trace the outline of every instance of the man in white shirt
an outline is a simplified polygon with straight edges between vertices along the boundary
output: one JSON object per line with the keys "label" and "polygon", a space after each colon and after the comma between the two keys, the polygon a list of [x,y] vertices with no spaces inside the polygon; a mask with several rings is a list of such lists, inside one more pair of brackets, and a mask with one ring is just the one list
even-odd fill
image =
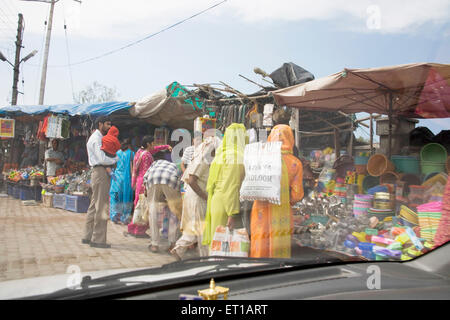
{"label": "man in white shirt", "polygon": [[96,121],[96,125],[97,129],[90,137],[87,144],[88,160],[92,169],[91,180],[92,196],[90,205],[87,213],[84,237],[81,243],[88,244],[92,247],[101,248],[109,248],[112,246],[106,243],[107,225],[109,217],[109,205],[110,177],[107,172],[106,168],[115,164],[118,160],[117,156],[113,158],[109,157],[101,150],[102,142],[102,137],[106,135],[111,126],[111,120],[107,117],[99,117]]}
{"label": "man in white shirt", "polygon": [[46,150],[45,154],[46,170],[46,174],[48,181],[49,181],[56,176],[56,173],[57,169],[61,168],[61,167],[64,162],[64,156],[58,149],[59,144],[58,140],[54,139],[51,142],[52,148],[47,150]]}

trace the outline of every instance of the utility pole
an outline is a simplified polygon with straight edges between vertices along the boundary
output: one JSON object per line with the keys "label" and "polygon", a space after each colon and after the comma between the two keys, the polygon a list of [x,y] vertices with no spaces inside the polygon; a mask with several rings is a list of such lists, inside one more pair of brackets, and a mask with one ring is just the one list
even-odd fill
{"label": "utility pole", "polygon": [[16,45],[16,51],[14,69],[13,83],[12,94],[12,100],[11,105],[16,105],[17,103],[18,91],[17,82],[18,84],[19,74],[20,54],[21,49],[22,45],[23,31],[23,16],[20,12],[18,15],[19,19],[17,32]]}
{"label": "utility pole", "polygon": [[39,101],[39,105],[43,105],[44,101],[46,78],[48,59],[49,50],[51,33],[53,17],[54,7],[57,0],[52,0],[50,9],[49,20],[47,28],[46,41],[45,45],[44,58],[41,77],[40,90]]}

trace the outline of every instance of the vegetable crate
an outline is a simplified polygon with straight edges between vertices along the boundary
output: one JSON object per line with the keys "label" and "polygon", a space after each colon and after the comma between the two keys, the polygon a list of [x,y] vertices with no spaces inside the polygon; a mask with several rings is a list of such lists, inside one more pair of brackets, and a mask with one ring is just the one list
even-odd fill
{"label": "vegetable crate", "polygon": [[66,199],[65,208],[66,210],[78,213],[87,213],[90,204],[89,197],[85,196],[70,195],[66,195]]}
{"label": "vegetable crate", "polygon": [[11,191],[13,191],[12,195],[15,199],[19,199],[20,197],[20,186],[16,185],[14,187],[13,185],[13,190]]}
{"label": "vegetable crate", "polygon": [[14,185],[10,184],[12,183],[7,183],[7,193],[9,196],[13,196],[14,190]]}
{"label": "vegetable crate", "polygon": [[42,194],[41,196],[42,188],[39,186],[32,186],[23,185],[20,189],[20,194],[19,196],[20,200],[34,200],[38,202],[42,201]]}
{"label": "vegetable crate", "polygon": [[53,207],[56,208],[65,209],[66,203],[66,195],[64,194],[54,194],[53,197]]}
{"label": "vegetable crate", "polygon": [[32,188],[26,187],[27,186],[23,186],[20,188],[19,195],[20,200],[24,201],[25,200],[35,200],[34,197]]}
{"label": "vegetable crate", "polygon": [[43,194],[42,196],[42,200],[43,206],[49,208],[53,208],[53,194]]}

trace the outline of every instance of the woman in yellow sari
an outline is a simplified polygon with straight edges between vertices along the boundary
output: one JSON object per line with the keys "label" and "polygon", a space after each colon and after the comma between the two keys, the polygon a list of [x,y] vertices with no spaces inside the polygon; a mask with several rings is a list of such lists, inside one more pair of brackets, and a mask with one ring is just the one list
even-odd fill
{"label": "woman in yellow sari", "polygon": [[233,216],[239,214],[240,210],[240,202],[239,197],[241,184],[243,180],[245,172],[243,161],[244,149],[247,142],[246,129],[243,124],[233,123],[226,130],[221,145],[216,151],[216,155],[210,167],[207,188],[208,197],[204,231],[202,243],[211,247],[212,240],[216,229],[218,225],[233,227]]}
{"label": "woman in yellow sari", "polygon": [[291,237],[293,229],[293,219],[291,206],[302,199],[304,194],[302,181],[303,169],[301,161],[293,155],[294,137],[291,128],[286,125],[277,125],[272,130],[267,141],[271,142],[282,141],[282,163],[281,194],[281,205],[272,204],[266,201],[255,201],[253,205],[251,216],[251,246],[250,257],[291,258]]}

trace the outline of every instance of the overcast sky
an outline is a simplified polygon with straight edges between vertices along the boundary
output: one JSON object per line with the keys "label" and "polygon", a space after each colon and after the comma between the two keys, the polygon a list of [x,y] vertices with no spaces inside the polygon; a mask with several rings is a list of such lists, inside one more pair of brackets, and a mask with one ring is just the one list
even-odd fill
{"label": "overcast sky", "polygon": [[[296,0],[158,0],[84,0],[80,3],[73,0],[59,0],[55,7],[44,104],[73,103],[72,96],[95,81],[118,90],[120,101],[134,101],[161,89],[173,81],[178,81],[184,84],[225,82],[248,94],[260,89],[237,75],[241,74],[263,84],[260,76],[253,73],[253,68],[257,66],[270,73],[285,62],[293,62],[313,73],[316,78],[329,75],[345,68],[366,68],[417,62],[450,63],[450,0],[409,1],[323,0],[306,1]],[[46,3],[16,0],[0,0],[0,50],[10,61],[14,61],[15,47],[14,43],[19,11],[23,14],[25,22],[22,57],[35,49],[40,53],[21,65],[20,76],[18,105],[38,104],[40,77],[44,47],[45,22],[48,18],[50,5]],[[11,65],[0,61],[0,104],[10,104],[13,73]],[[433,121],[433,131],[450,128],[448,119]],[[183,22],[170,29],[121,50],[116,50],[141,40],[179,22]],[[190,19],[182,21],[216,4],[220,5]]]}

